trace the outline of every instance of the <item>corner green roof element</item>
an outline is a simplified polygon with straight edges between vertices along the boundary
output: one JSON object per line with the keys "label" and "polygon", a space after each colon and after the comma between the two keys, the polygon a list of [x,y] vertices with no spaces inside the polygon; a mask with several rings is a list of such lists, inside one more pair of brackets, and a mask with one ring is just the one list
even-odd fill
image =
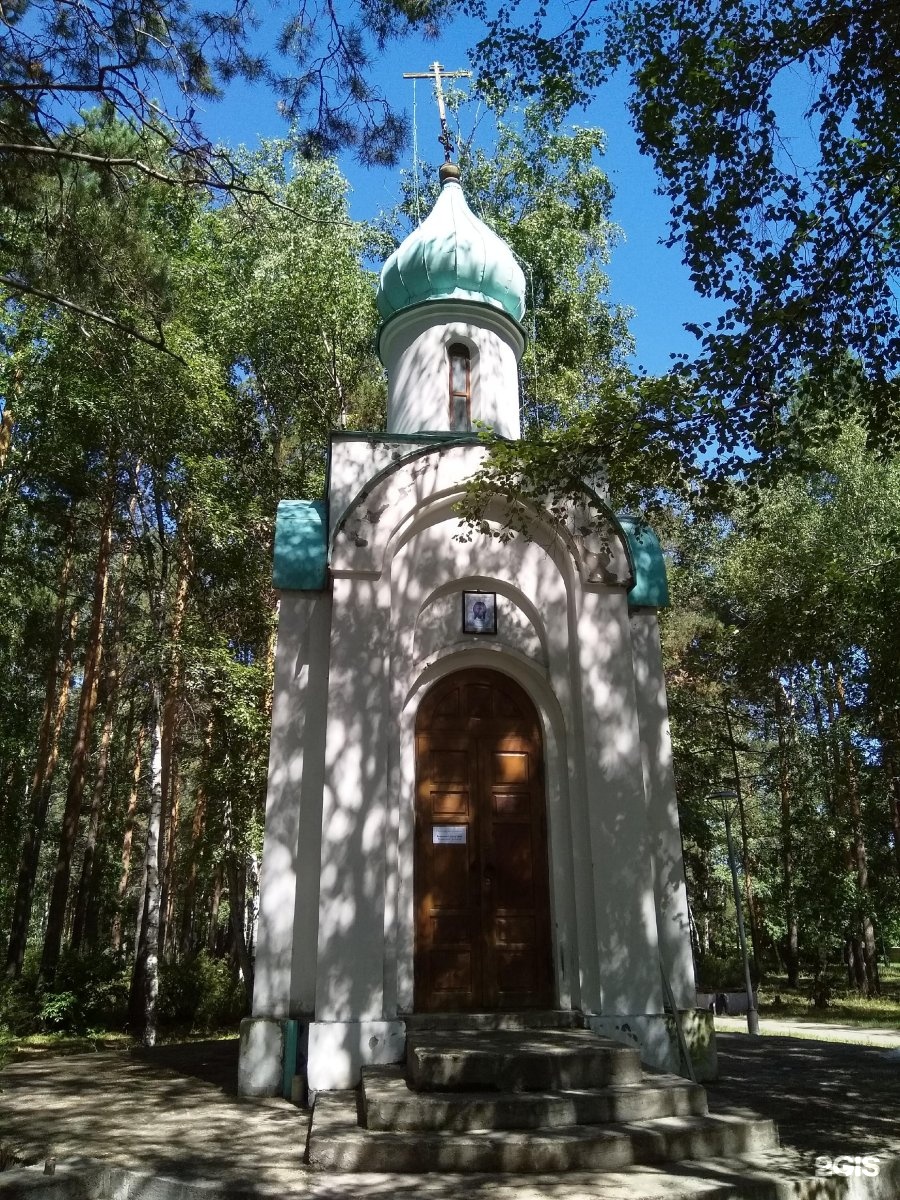
{"label": "corner green roof element", "polygon": [[634,571],[635,581],[628,593],[628,608],[650,607],[655,608],[669,607],[670,602],[664,557],[658,538],[650,526],[639,517],[619,515],[617,519],[626,537]]}
{"label": "corner green roof element", "polygon": [[327,587],[327,507],[325,501],[282,500],[277,507],[274,549],[273,586],[279,590],[321,591]]}
{"label": "corner green roof element", "polygon": [[430,214],[387,259],[382,270],[377,293],[377,306],[384,322],[406,309],[430,300],[457,299],[485,303],[504,312],[519,323],[524,315],[526,283],[524,274],[508,244],[471,212],[457,178],[448,177]]}

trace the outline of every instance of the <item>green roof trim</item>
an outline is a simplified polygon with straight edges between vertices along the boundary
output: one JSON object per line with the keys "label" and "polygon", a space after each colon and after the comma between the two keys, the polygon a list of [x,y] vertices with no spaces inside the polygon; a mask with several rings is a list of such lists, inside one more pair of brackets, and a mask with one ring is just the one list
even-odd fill
{"label": "green roof trim", "polygon": [[654,531],[641,517],[619,515],[617,519],[626,537],[635,575],[635,582],[629,590],[628,603],[630,608],[650,607],[655,608],[669,607],[670,603],[664,556],[658,539]]}
{"label": "green roof trim", "polygon": [[324,501],[282,500],[277,507],[274,550],[273,585],[279,590],[320,591],[327,587],[327,506]]}

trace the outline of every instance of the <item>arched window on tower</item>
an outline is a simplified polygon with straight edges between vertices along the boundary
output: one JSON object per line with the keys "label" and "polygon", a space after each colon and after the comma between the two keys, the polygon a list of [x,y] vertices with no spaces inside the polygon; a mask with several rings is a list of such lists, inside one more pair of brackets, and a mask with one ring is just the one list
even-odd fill
{"label": "arched window on tower", "polygon": [[469,349],[464,344],[454,343],[448,347],[449,373],[449,428],[453,431],[471,431],[471,357]]}

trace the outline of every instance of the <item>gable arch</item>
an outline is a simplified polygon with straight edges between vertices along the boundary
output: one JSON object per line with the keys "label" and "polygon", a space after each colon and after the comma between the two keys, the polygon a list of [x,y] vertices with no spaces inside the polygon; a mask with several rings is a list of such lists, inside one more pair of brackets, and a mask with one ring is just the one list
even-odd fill
{"label": "gable arch", "polygon": [[[391,545],[400,546],[416,527],[444,520],[457,520],[451,506],[464,494],[465,483],[477,473],[484,461],[484,448],[470,439],[453,439],[440,446],[419,448],[383,470],[354,497],[334,526],[331,537],[330,558],[332,571],[378,578],[384,572]],[[536,529],[545,528],[553,541],[559,541],[573,558],[583,582],[630,587],[635,578],[632,552],[625,532],[610,507],[585,484],[583,504],[573,506],[564,525],[549,522],[537,505],[533,508]],[[502,522],[502,502],[498,501],[492,519],[498,524]]]}

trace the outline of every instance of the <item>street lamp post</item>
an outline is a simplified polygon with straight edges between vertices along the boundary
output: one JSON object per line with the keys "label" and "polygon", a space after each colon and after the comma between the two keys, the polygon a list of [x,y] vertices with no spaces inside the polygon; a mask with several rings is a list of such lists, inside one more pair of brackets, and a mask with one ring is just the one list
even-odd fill
{"label": "street lamp post", "polygon": [[722,801],[729,862],[732,880],[737,919],[739,947],[743,965],[748,1006],[747,1013],[748,1033],[755,1036],[759,1036],[759,1017],[755,1006],[745,934],[739,885],[731,827],[731,816],[729,803],[737,799],[737,793],[729,788],[711,794],[710,798]]}

